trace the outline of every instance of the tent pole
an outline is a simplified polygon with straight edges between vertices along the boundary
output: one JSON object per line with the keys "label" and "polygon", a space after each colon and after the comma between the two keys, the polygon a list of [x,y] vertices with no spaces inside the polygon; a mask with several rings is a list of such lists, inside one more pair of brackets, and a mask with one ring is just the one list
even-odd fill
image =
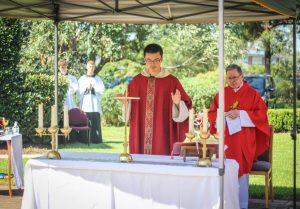
{"label": "tent pole", "polygon": [[219,22],[218,20],[219,30],[219,51],[218,55],[219,73],[219,112],[220,116],[218,116],[217,121],[217,123],[219,123],[220,130],[218,130],[219,134],[219,175],[220,183],[219,187],[220,201],[220,209],[224,209],[224,171],[225,173],[224,164],[224,0],[219,0],[218,3],[218,16]]}
{"label": "tent pole", "polygon": [[[55,97],[56,115],[57,120],[58,118],[58,31],[59,15],[58,15],[59,10],[59,6],[58,4],[54,4],[54,15],[55,13],[54,20],[54,49],[55,53],[54,60],[54,66],[55,84],[55,88],[54,86],[55,93]],[[54,149],[58,150],[58,135],[56,135],[56,148]],[[56,121],[56,124],[58,124],[58,121]]]}
{"label": "tent pole", "polygon": [[294,146],[293,157],[294,161],[293,168],[293,208],[296,208],[296,145],[297,133],[296,114],[296,103],[297,99],[296,84],[296,19],[293,19],[293,130],[291,134],[291,137],[294,143],[293,148]]}

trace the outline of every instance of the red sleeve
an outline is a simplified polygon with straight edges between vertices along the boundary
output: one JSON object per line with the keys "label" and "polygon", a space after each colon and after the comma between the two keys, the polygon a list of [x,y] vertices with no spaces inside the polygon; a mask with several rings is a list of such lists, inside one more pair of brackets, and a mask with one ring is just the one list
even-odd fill
{"label": "red sleeve", "polygon": [[258,93],[256,93],[254,101],[255,106],[253,110],[247,111],[248,114],[252,121],[255,125],[256,129],[256,148],[255,159],[260,155],[266,150],[268,149],[269,145],[270,128],[269,126],[267,114],[267,107],[264,101],[263,101]]}

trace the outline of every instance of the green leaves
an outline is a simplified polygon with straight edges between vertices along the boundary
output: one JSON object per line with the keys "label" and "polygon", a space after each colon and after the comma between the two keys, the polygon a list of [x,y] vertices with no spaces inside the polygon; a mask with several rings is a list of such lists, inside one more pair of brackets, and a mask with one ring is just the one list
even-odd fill
{"label": "green leaves", "polygon": [[[276,132],[283,132],[292,131],[293,129],[293,110],[291,109],[269,109],[268,111],[268,115],[269,123],[274,126]],[[297,109],[297,124],[299,124],[300,122],[300,116],[299,109]],[[300,126],[298,126],[297,129],[298,132],[300,130]]]}

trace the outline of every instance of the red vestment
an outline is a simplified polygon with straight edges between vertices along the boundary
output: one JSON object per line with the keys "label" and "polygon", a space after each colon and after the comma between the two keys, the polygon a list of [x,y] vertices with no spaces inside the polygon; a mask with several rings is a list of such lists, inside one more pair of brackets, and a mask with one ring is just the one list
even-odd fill
{"label": "red vestment", "polygon": [[[239,164],[239,176],[250,172],[252,167],[253,161],[269,147],[269,140],[270,130],[268,122],[267,112],[267,108],[259,93],[254,89],[245,81],[243,85],[236,93],[231,87],[226,87],[224,91],[225,98],[224,105],[224,111],[226,112],[230,111],[234,102],[238,101],[237,110],[245,110],[256,127],[242,127],[242,130],[232,135],[229,135],[228,128],[226,123],[224,135],[224,142],[228,147],[226,151],[226,157],[231,159],[235,159]],[[214,99],[211,105],[210,110],[208,115],[210,122],[210,131],[212,134],[216,133],[215,122],[217,117],[218,99],[218,93]]]}
{"label": "red vestment", "polygon": [[173,104],[171,96],[171,92],[175,93],[177,88],[180,92],[182,101],[184,101],[189,110],[192,104],[191,100],[184,90],[177,78],[172,75],[168,75],[161,78],[147,77],[139,73],[131,82],[128,87],[128,95],[134,97],[140,97],[140,100],[131,100],[130,127],[129,145],[130,153],[132,153],[166,155],[170,155],[172,148],[174,142],[179,142],[185,140],[185,133],[188,132],[188,119],[180,123],[176,123],[172,118],[172,106]]}

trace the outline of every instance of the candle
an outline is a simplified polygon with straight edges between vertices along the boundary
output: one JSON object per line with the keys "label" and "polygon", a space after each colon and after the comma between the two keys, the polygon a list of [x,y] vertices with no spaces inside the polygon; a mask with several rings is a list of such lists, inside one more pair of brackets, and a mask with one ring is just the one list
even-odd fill
{"label": "candle", "polygon": [[207,133],[208,129],[208,110],[207,109],[203,109],[203,132],[206,133]]}
{"label": "candle", "polygon": [[68,111],[68,107],[66,104],[64,107],[64,127],[69,127],[69,118]]}
{"label": "candle", "polygon": [[38,128],[43,128],[43,104],[42,103],[38,105]]}
{"label": "candle", "polygon": [[189,132],[193,133],[194,131],[194,109],[193,108],[189,110]]}
{"label": "candle", "polygon": [[57,109],[55,105],[54,104],[51,108],[51,127],[56,127],[57,125]]}
{"label": "candle", "polygon": [[216,120],[217,128],[217,133],[219,133],[220,129],[220,125],[222,121],[221,122],[220,113],[220,109],[217,109],[217,122]]}

